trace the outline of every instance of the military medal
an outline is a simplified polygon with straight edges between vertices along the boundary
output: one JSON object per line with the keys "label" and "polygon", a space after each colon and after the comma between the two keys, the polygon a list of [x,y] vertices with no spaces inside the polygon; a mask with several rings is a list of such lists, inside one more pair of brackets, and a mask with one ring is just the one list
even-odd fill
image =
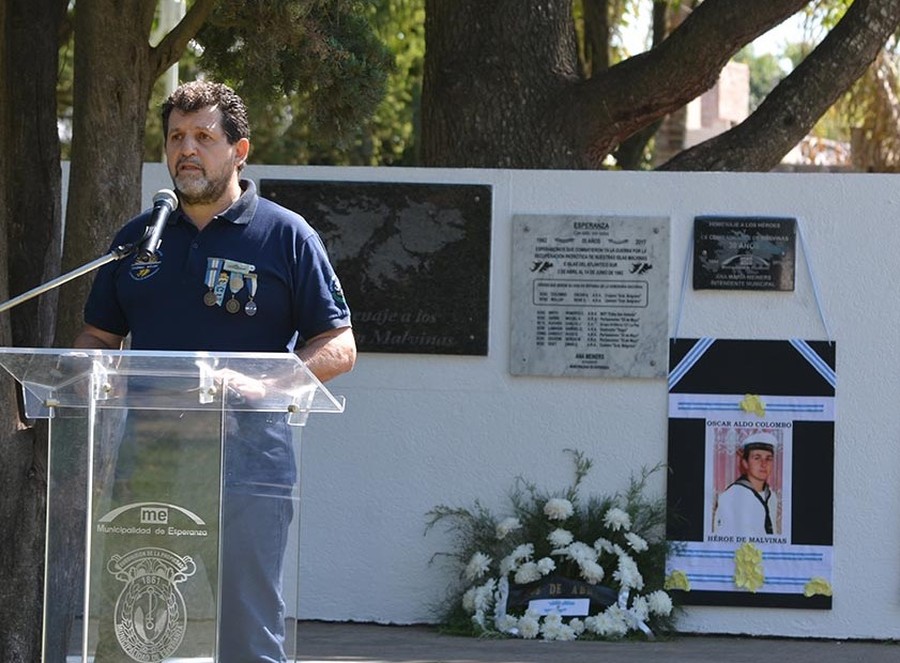
{"label": "military medal", "polygon": [[222,295],[220,285],[220,279],[223,260],[218,258],[207,258],[208,267],[206,272],[205,281],[208,291],[204,294],[203,299],[204,304],[209,307],[221,304]]}
{"label": "military medal", "polygon": [[[245,286],[245,274],[251,285],[249,299],[244,308],[247,315],[254,315],[256,311],[256,305],[253,299],[256,289],[255,274],[250,274],[256,270],[255,265],[229,259],[208,257],[207,262],[207,269],[205,277],[205,284],[208,289],[203,297],[203,301],[206,306],[223,306],[231,314],[238,313],[242,308],[241,303],[236,296]],[[225,302],[225,295],[229,290],[232,297]]]}
{"label": "military medal", "polygon": [[249,294],[249,298],[243,309],[247,315],[252,317],[257,313],[257,305],[254,300],[254,297],[256,293],[257,277],[255,274],[249,274],[244,277],[248,283]]}
{"label": "military medal", "polygon": [[237,300],[236,295],[244,286],[244,279],[242,274],[238,272],[231,272],[229,276],[228,285],[232,297],[226,302],[225,307],[228,312],[234,314],[241,310],[241,303]]}

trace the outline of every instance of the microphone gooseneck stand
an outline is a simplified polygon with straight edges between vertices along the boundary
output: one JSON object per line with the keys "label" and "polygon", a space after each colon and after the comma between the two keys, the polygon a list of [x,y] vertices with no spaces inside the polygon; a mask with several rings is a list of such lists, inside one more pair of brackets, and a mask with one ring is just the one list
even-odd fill
{"label": "microphone gooseneck stand", "polygon": [[120,260],[139,251],[138,261],[148,262],[159,257],[157,251],[161,243],[161,236],[169,216],[178,206],[178,199],[175,193],[168,189],[162,189],[153,196],[153,207],[149,222],[142,237],[136,243],[117,246],[104,256],[83,265],[5,302],[0,305],[1,313],[39,295],[62,285],[67,282],[116,260]]}
{"label": "microphone gooseneck stand", "polygon": [[76,278],[99,268],[107,263],[119,260],[135,253],[140,248],[140,242],[133,244],[121,245],[113,249],[107,254],[83,265],[67,273],[57,277],[43,284],[0,304],[0,313],[1,313],[37,296],[60,286]]}

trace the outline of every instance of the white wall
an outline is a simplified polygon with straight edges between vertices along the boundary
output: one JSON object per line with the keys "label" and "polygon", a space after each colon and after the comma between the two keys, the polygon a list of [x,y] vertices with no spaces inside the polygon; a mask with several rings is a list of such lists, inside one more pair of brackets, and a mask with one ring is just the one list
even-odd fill
{"label": "white wall", "polygon": [[[810,252],[798,260],[795,293],[687,291],[679,337],[825,339],[806,267],[812,257],[828,321],[837,344],[838,380],[835,462],[834,608],[830,611],[689,607],[678,625],[683,631],[844,638],[900,638],[900,486],[897,455],[900,427],[896,404],[900,395],[898,280],[900,179],[885,175],[717,174],[249,167],[250,178],[486,183],[494,186],[489,353],[486,358],[363,353],[355,370],[328,385],[349,402],[343,416],[319,415],[305,428],[302,475],[301,618],[406,623],[435,621],[430,607],[441,600],[449,579],[444,566],[428,564],[433,553],[450,549],[446,536],[437,530],[424,537],[425,513],[435,505],[469,506],[477,498],[490,508],[501,508],[515,477],[521,475],[550,490],[570,484],[572,466],[563,448],[581,448],[597,461],[585,485],[590,492],[608,493],[627,487],[629,474],[665,460],[667,397],[665,380],[512,378],[508,373],[511,240],[510,219],[516,213],[664,215],[671,217],[670,331],[674,328],[689,237],[695,214],[791,215],[800,218]],[[161,165],[146,166],[143,197],[147,206],[154,191],[171,185]],[[656,487],[662,495],[665,478],[659,473]]]}

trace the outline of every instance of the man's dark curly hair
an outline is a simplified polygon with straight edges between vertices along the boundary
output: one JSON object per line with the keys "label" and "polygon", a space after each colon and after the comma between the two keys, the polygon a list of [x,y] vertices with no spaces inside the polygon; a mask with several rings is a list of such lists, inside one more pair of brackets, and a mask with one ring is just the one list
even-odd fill
{"label": "man's dark curly hair", "polygon": [[163,135],[168,136],[169,118],[172,110],[176,109],[183,113],[192,113],[211,106],[217,106],[222,115],[223,129],[230,145],[242,138],[249,138],[250,132],[246,107],[242,99],[229,87],[223,84],[204,81],[194,81],[180,85],[165,101],[162,106]]}

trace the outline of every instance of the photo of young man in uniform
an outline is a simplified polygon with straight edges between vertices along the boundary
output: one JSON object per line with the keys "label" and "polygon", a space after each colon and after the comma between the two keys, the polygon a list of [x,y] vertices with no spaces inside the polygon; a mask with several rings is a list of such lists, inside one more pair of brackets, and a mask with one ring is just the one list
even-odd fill
{"label": "photo of young man in uniform", "polygon": [[747,436],[740,445],[740,476],[717,495],[713,518],[713,532],[718,535],[763,536],[779,535],[781,531],[779,515],[779,496],[772,485],[775,469],[775,455],[777,440],[772,433],[761,431]]}

